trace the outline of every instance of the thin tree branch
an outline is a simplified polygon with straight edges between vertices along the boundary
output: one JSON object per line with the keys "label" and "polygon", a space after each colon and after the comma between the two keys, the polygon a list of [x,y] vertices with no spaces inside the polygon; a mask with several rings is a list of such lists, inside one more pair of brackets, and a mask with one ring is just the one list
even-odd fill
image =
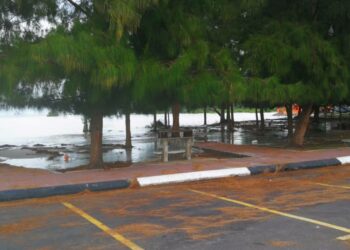
{"label": "thin tree branch", "polygon": [[221,111],[220,113],[216,107],[215,108],[214,106],[213,111],[219,115],[221,118]]}
{"label": "thin tree branch", "polygon": [[319,5],[319,1],[318,0],[314,0],[312,3],[312,22],[315,22],[317,18]]}
{"label": "thin tree branch", "polygon": [[89,16],[89,13],[83,8],[78,4],[72,0],[66,0],[77,9],[84,13],[85,15]]}

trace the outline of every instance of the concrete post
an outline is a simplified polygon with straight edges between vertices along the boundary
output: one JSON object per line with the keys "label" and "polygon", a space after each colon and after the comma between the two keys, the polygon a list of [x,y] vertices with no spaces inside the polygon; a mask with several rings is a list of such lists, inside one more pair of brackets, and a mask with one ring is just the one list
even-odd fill
{"label": "concrete post", "polygon": [[192,139],[190,138],[188,138],[186,142],[186,158],[187,160],[191,160],[192,150]]}
{"label": "concrete post", "polygon": [[168,162],[168,139],[163,139],[163,162]]}

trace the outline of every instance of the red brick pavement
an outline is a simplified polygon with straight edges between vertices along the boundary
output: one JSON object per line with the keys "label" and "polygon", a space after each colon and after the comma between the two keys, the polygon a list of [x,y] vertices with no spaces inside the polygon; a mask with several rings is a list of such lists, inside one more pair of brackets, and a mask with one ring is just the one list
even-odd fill
{"label": "red brick pavement", "polygon": [[215,158],[196,158],[191,161],[174,161],[166,163],[143,163],[135,164],[129,167],[108,169],[109,170],[84,170],[61,173],[37,169],[29,169],[5,165],[0,165],[0,191],[7,190],[31,188],[84,183],[107,181],[125,179],[133,179],[138,177],[197,171],[204,170],[209,170],[233,167],[244,167],[271,164],[279,164],[332,158],[343,156],[350,156],[350,147],[306,151],[255,146],[234,145],[218,143],[201,143],[196,146],[222,151],[246,155],[250,157],[240,158],[214,159]]}

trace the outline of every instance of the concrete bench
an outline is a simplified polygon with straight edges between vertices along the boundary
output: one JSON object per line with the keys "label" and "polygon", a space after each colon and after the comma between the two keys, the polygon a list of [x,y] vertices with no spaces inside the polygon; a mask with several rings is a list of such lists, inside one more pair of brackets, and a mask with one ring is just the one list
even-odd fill
{"label": "concrete bench", "polygon": [[[158,141],[159,141],[162,148],[162,158],[163,162],[168,162],[169,157],[168,159],[169,154],[176,154],[185,153],[185,156],[187,160],[191,160],[192,151],[193,139],[193,131],[188,129],[183,129],[178,131],[166,130],[160,130],[158,133]],[[169,145],[173,144],[175,142],[180,142],[178,141],[184,142],[184,149],[170,150],[169,149]]]}
{"label": "concrete bench", "polygon": [[[181,154],[186,153],[186,150],[168,150],[168,155],[175,154]],[[154,154],[159,155],[163,155],[163,151],[155,151]]]}

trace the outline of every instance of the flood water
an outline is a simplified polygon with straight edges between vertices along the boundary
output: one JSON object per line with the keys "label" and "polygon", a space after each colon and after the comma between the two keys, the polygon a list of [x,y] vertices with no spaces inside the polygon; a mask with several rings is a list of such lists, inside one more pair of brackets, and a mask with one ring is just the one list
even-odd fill
{"label": "flood water", "polygon": [[[0,161],[4,163],[31,168],[39,168],[55,170],[71,168],[87,164],[89,160],[89,148],[90,140],[89,135],[83,133],[83,124],[81,116],[69,115],[64,115],[52,117],[47,116],[48,111],[23,110],[25,111],[0,111]],[[117,144],[125,144],[125,126],[124,117],[109,117],[104,119],[103,141],[104,147],[104,162],[139,162],[160,160],[160,154],[155,154],[156,146],[156,134],[151,131],[150,126],[153,121],[153,115],[147,115],[131,114],[131,125],[133,150],[125,150]],[[239,127],[234,133],[221,133],[219,127],[208,127],[206,133],[197,128],[195,136],[196,140],[218,141],[235,144],[246,144],[273,145],[286,143],[286,129],[275,129],[263,134],[252,131],[248,132]],[[187,114],[180,114],[180,126],[203,126],[203,114]],[[235,121],[255,121],[255,113],[235,113]],[[219,123],[219,115],[210,112],[207,116],[207,124]],[[282,119],[274,113],[265,113],[265,120]],[[157,119],[164,123],[164,115],[158,115]],[[69,161],[64,161],[64,154],[69,155]]]}

